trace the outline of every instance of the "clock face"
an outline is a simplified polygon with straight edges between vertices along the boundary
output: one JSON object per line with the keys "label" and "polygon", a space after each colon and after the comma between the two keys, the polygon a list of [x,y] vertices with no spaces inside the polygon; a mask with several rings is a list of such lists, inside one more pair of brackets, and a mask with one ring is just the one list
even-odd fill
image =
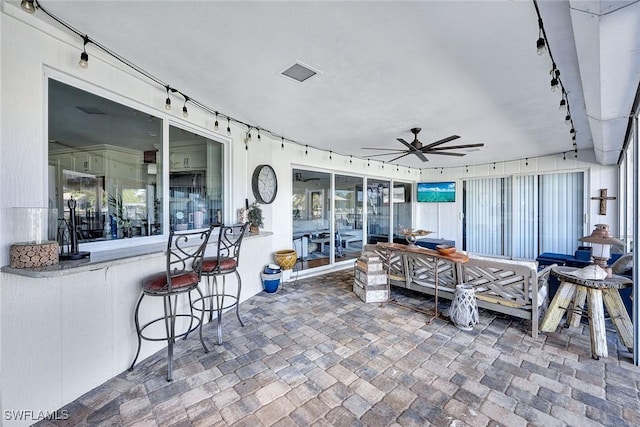
{"label": "clock face", "polygon": [[277,178],[275,172],[271,166],[267,165],[260,165],[254,170],[252,181],[252,187],[254,195],[260,203],[269,204],[273,202],[277,193]]}

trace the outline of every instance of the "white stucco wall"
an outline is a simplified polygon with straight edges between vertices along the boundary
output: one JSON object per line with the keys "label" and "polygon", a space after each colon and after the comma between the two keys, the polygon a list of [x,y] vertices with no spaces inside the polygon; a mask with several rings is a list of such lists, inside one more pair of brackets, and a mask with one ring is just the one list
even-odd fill
{"label": "white stucco wall", "polygon": [[[1,411],[17,409],[54,410],[125,369],[131,358],[132,305],[137,296],[139,276],[161,266],[154,260],[141,269],[135,264],[124,264],[113,269],[56,279],[31,279],[0,273],[0,371]],[[45,206],[47,199],[47,138],[45,110],[45,69],[68,75],[120,97],[124,97],[152,109],[159,118],[169,115],[179,122],[185,122],[177,110],[167,113],[163,108],[166,92],[98,53],[92,54],[89,69],[80,69],[77,64],[82,47],[79,39],[58,31],[19,10],[19,5],[5,5],[5,9],[0,16],[0,222],[0,265],[8,265],[9,247],[13,240],[10,219],[12,207]],[[291,247],[291,167],[309,168],[404,181],[457,180],[464,176],[485,176],[525,172],[522,162],[499,164],[495,172],[490,166],[470,166],[468,174],[463,168],[423,171],[402,169],[399,173],[389,164],[383,169],[380,163],[348,158],[317,150],[289,143],[281,150],[280,140],[263,133],[260,144],[254,140],[246,151],[243,139],[246,130],[232,124],[232,137],[221,134],[220,139],[227,142],[230,155],[228,186],[230,202],[225,213],[225,222],[235,222],[235,210],[244,206],[245,197],[253,201],[250,181],[253,169],[260,164],[271,164],[279,177],[278,196],[273,204],[264,206],[265,228],[275,234],[245,248],[241,268],[246,299],[260,291],[259,271],[271,258],[272,251]],[[550,159],[531,160],[527,170],[549,171],[588,170],[589,188],[585,198],[596,196],[599,188],[608,188],[612,195],[617,195],[616,168],[598,166],[589,161]],[[460,203],[416,206],[414,226],[434,230],[437,236],[461,241]],[[186,123],[197,128],[212,130],[214,117],[193,107]],[[602,219],[597,216],[597,203],[589,203],[589,229]],[[607,218],[617,218],[616,203],[610,203]],[[104,330],[109,340],[100,340],[99,330]],[[163,70],[148,70],[161,78]],[[155,348],[146,343],[146,355]],[[612,229],[618,225],[611,219]]]}

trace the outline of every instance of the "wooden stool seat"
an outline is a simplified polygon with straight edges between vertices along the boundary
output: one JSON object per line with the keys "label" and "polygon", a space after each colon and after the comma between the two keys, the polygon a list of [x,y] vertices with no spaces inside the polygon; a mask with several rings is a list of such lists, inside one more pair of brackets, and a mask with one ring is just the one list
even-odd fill
{"label": "wooden stool seat", "polygon": [[587,314],[589,322],[592,354],[593,358],[597,360],[601,357],[608,357],[608,352],[606,342],[604,307],[606,308],[622,343],[631,351],[633,347],[633,330],[631,321],[622,301],[618,290],[632,286],[632,281],[626,277],[614,275],[602,280],[586,279],[575,276],[571,273],[579,270],[571,267],[555,267],[551,269],[551,274],[560,280],[560,286],[550,305],[548,310],[541,324],[541,331],[548,332],[554,332],[567,310],[566,327],[575,327],[579,326],[585,302],[587,303]]}

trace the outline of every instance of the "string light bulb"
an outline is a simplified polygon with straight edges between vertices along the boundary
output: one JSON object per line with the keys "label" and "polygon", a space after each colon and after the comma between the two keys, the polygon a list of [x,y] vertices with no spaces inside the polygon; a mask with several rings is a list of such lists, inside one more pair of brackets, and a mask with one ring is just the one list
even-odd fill
{"label": "string light bulb", "polygon": [[308,155],[308,145],[305,145],[305,155]]}
{"label": "string light bulb", "polygon": [[566,110],[566,101],[564,96],[564,92],[563,91],[563,96],[559,104],[559,110],[562,111]]}
{"label": "string light bulb", "polygon": [[563,160],[566,160],[566,152],[563,152]]}
{"label": "string light bulb", "polygon": [[568,125],[571,123],[571,117],[569,113],[567,113],[567,115],[565,117],[565,124]]}
{"label": "string light bulb", "polygon": [[35,12],[36,8],[35,3],[34,5],[34,0],[22,0],[21,3],[21,8],[26,12],[32,14]]}
{"label": "string light bulb", "polygon": [[285,150],[284,149],[284,139],[285,138],[281,137],[281,149]]}
{"label": "string light bulb", "polygon": [[538,20],[539,28],[539,37],[536,43],[537,50],[537,54],[540,56],[544,54],[546,50],[546,43],[544,38],[543,37],[543,24],[541,19]]}
{"label": "string light bulb", "polygon": [[86,46],[89,42],[90,41],[87,35],[83,36],[83,51],[81,54],[79,62],[79,66],[84,69],[87,69],[89,65],[88,63],[89,57],[86,51]]}
{"label": "string light bulb", "polygon": [[352,155],[350,155],[349,163],[352,164],[353,163],[352,160]]}
{"label": "string light bulb", "polygon": [[184,98],[185,98],[182,111],[183,113],[183,117],[186,118],[189,116],[188,110],[186,105],[189,99],[189,97],[185,95]]}
{"label": "string light bulb", "polygon": [[231,136],[230,119],[231,118],[227,118],[228,123],[226,131],[227,131],[227,135],[230,136]]}
{"label": "string light bulb", "polygon": [[218,116],[218,112],[215,112],[215,116],[214,129],[216,131],[218,131],[219,127]]}
{"label": "string light bulb", "polygon": [[261,140],[260,129],[258,129],[257,134],[257,138],[260,143]]}
{"label": "string light bulb", "polygon": [[331,161],[332,159],[332,151],[330,151],[329,158]]}
{"label": "string light bulb", "polygon": [[171,101],[169,93],[170,91],[170,87],[168,84],[166,87],[167,95],[167,97],[165,103],[165,108],[167,111],[171,110]]}

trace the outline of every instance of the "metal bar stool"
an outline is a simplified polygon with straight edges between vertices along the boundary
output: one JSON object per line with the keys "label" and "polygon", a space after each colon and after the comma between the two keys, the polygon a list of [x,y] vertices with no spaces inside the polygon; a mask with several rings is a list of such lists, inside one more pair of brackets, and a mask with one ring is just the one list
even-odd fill
{"label": "metal bar stool", "polygon": [[[239,314],[239,303],[242,285],[240,276],[237,270],[239,259],[241,244],[249,223],[238,226],[220,226],[216,257],[205,257],[202,262],[202,275],[206,277],[206,290],[203,299],[208,303],[199,304],[201,299],[194,300],[192,306],[194,310],[201,310],[209,312],[209,321],[213,321],[213,312],[217,314],[217,343],[222,345],[222,314],[224,310],[236,307],[236,314],[241,326],[245,327]],[[226,291],[225,276],[233,272],[237,279],[237,292],[233,294]],[[220,285],[216,279],[222,275],[222,284]]]}
{"label": "metal bar stool", "polygon": [[[202,337],[203,309],[199,317],[194,311],[191,291],[196,291],[199,295],[198,299],[202,301],[203,295],[198,286],[201,279],[201,267],[204,254],[212,229],[187,232],[178,232],[171,231],[168,241],[166,255],[166,271],[152,275],[142,280],[142,291],[135,308],[134,318],[138,340],[137,352],[129,370],[133,370],[140,352],[142,339],[150,341],[167,341],[168,348],[167,381],[172,381],[173,357],[173,348],[176,338],[186,338],[195,328],[200,328],[200,339],[206,354],[208,350]],[[163,297],[164,309],[163,316],[154,319],[141,326],[139,316],[140,305],[145,296]],[[164,323],[164,336],[150,336],[144,334],[145,329],[160,322]],[[186,313],[178,313],[178,296],[188,294],[190,311]],[[187,329],[176,333],[176,321],[180,318],[187,318],[189,323]]]}

